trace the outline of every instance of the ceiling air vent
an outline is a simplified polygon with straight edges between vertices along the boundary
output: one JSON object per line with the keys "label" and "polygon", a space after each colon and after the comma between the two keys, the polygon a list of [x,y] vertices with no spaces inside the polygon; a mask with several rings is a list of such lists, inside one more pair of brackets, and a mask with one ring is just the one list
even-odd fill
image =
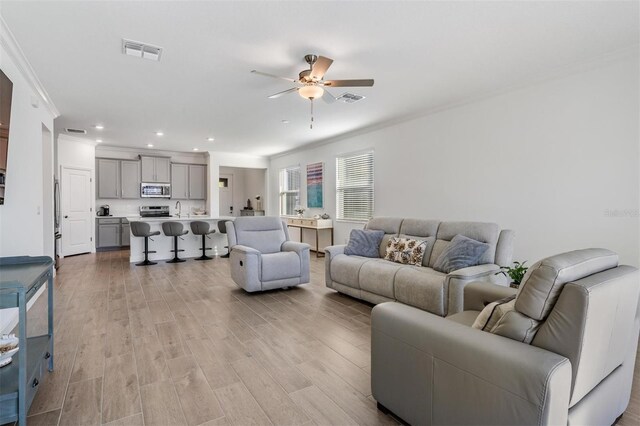
{"label": "ceiling air vent", "polygon": [[354,103],[359,101],[365,98],[365,96],[355,94],[351,93],[344,93],[339,96],[336,99],[346,103]]}
{"label": "ceiling air vent", "polygon": [[157,61],[159,61],[162,53],[163,49],[160,47],[145,43],[126,39],[122,39],[122,53],[131,56]]}
{"label": "ceiling air vent", "polygon": [[78,134],[86,134],[87,132],[86,130],[82,129],[67,128],[65,129],[67,133]]}

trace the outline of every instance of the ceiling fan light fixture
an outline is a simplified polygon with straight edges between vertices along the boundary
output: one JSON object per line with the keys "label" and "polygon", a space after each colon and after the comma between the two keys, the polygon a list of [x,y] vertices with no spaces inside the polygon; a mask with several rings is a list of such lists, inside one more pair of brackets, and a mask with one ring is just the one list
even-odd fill
{"label": "ceiling fan light fixture", "polygon": [[314,85],[308,85],[301,87],[298,91],[299,95],[304,98],[309,99],[318,99],[322,97],[324,90],[322,87]]}

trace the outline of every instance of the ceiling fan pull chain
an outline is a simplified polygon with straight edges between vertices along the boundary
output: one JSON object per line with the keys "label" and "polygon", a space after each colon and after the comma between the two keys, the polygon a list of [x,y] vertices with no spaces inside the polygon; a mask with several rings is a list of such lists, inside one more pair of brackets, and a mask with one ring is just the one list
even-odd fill
{"label": "ceiling fan pull chain", "polygon": [[312,98],[310,98],[311,104],[311,116],[310,129],[313,129],[313,120],[314,122],[313,113],[313,103],[314,99]]}

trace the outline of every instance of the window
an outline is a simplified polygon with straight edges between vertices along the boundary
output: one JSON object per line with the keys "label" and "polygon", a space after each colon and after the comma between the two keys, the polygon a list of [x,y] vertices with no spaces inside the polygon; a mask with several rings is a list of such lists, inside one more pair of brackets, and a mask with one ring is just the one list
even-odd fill
{"label": "window", "polygon": [[374,210],[374,155],[373,151],[369,151],[336,158],[336,197],[337,219],[350,220],[367,220],[372,217]]}
{"label": "window", "polygon": [[279,184],[280,190],[279,194],[280,200],[280,215],[295,215],[294,209],[300,202],[299,196],[300,194],[300,186],[301,174],[299,165],[282,169],[280,170]]}

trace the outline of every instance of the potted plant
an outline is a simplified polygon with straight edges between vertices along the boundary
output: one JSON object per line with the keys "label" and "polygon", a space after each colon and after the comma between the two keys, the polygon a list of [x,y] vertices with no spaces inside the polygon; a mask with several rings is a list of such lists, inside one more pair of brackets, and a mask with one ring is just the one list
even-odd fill
{"label": "potted plant", "polygon": [[301,217],[302,219],[305,209],[305,208],[299,205],[297,205],[294,207],[294,211],[300,219]]}
{"label": "potted plant", "polygon": [[514,267],[501,267],[501,270],[494,275],[499,275],[501,274],[511,279],[510,287],[514,288],[518,288],[528,268],[529,267],[525,266],[526,261],[522,262],[515,261],[513,263]]}

